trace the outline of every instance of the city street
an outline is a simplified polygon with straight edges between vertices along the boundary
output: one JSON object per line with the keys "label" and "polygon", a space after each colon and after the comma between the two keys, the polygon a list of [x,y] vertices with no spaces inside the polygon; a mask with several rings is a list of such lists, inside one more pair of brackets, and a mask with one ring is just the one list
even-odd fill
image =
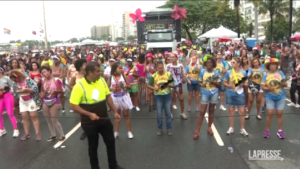
{"label": "city street", "polygon": [[[127,138],[127,133],[123,119],[121,123],[120,137],[116,141],[118,163],[127,169],[195,169],[203,168],[218,169],[246,168],[255,169],[266,169],[270,168],[279,169],[294,169],[299,167],[300,147],[300,139],[299,134],[292,132],[297,131],[300,118],[298,109],[286,106],[284,113],[284,131],[286,135],[286,140],[281,140],[276,136],[277,128],[277,122],[275,116],[270,131],[271,135],[269,139],[262,138],[265,126],[265,113],[263,113],[263,120],[259,121],[253,115],[246,123],[245,127],[249,134],[249,137],[245,137],[239,134],[239,118],[235,119],[235,133],[230,136],[225,135],[229,126],[228,113],[216,109],[216,116],[214,124],[220,136],[218,139],[216,131],[214,136],[209,136],[206,132],[207,121],[204,122],[201,131],[199,140],[193,140],[193,135],[196,125],[196,112],[187,113],[189,119],[185,121],[179,118],[179,109],[174,112],[173,128],[174,136],[169,136],[165,135],[161,136],[156,136],[156,116],[154,112],[149,113],[146,103],[141,105],[141,112],[131,111],[132,123],[132,131],[135,137],[131,140]],[[42,141],[36,143],[33,127],[31,129],[32,138],[23,142],[18,138],[12,138],[12,128],[6,114],[4,116],[5,126],[8,132],[6,135],[0,138],[0,168],[21,169],[59,169],[63,168],[84,169],[90,169],[87,147],[87,140],[79,140],[82,129],[80,128],[69,137],[62,145],[55,149],[54,147],[57,142],[47,142],[46,140],[50,135],[47,124],[41,112],[40,116],[41,133],[43,137]],[[281,150],[281,156],[284,161],[250,161],[248,158],[249,150]],[[67,112],[60,115],[60,121],[67,136],[70,131],[78,124],[79,119],[77,114]],[[105,145],[101,138],[99,148],[99,155],[101,168],[108,169]],[[23,126],[19,124],[21,135],[23,134]],[[229,151],[228,147],[232,147],[233,153]]]}

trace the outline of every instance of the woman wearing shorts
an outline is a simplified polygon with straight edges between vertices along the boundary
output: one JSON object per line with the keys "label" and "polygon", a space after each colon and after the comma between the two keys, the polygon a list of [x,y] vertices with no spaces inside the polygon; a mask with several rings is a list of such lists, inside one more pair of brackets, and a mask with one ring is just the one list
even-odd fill
{"label": "woman wearing shorts", "polygon": [[136,66],[133,66],[133,62],[132,58],[128,58],[127,61],[127,66],[124,67],[124,74],[128,79],[130,83],[131,87],[129,91],[133,105],[136,109],[136,111],[140,111],[140,109],[138,103],[138,79],[139,75],[138,70]]}
{"label": "woman wearing shorts", "polygon": [[10,78],[15,82],[13,86],[14,90],[17,94],[15,96],[19,98],[19,109],[22,116],[23,122],[23,126],[25,134],[21,137],[21,141],[27,140],[30,136],[30,125],[29,118],[30,116],[33,123],[36,134],[36,141],[40,141],[42,138],[40,133],[40,129],[38,116],[37,111],[39,108],[36,103],[36,100],[38,100],[38,89],[37,85],[30,77],[26,77],[26,75],[19,71],[11,71]]}
{"label": "woman wearing shorts", "polygon": [[65,140],[65,136],[61,125],[58,120],[59,109],[60,107],[59,94],[63,94],[62,83],[59,79],[52,76],[52,72],[51,68],[47,66],[42,66],[40,72],[41,70],[41,73],[44,77],[45,78],[42,84],[41,98],[43,98],[43,112],[45,117],[48,124],[49,129],[51,133],[51,137],[48,138],[47,141],[52,141],[56,139],[57,138],[56,131],[56,130],[59,132],[60,136],[59,141]]}
{"label": "woman wearing shorts", "polygon": [[284,87],[288,86],[286,81],[284,73],[282,71],[278,70],[278,66],[279,64],[278,59],[274,58],[269,58],[271,59],[266,59],[265,64],[267,72],[264,76],[261,85],[262,83],[262,88],[265,92],[265,98],[267,113],[268,113],[267,120],[266,128],[263,136],[264,138],[268,138],[270,137],[270,133],[269,131],[273,115],[275,113],[277,114],[278,130],[277,135],[280,139],[284,139],[285,137],[284,133],[282,129],[283,121],[283,116],[282,118],[284,108],[285,106],[285,101],[286,95]]}
{"label": "woman wearing shorts", "polygon": [[260,115],[261,103],[261,99],[263,96],[263,91],[261,85],[262,79],[264,74],[262,69],[261,68],[260,62],[258,58],[254,58],[251,62],[251,68],[249,68],[248,75],[248,94],[249,98],[248,107],[248,111],[245,117],[246,120],[250,119],[250,115],[252,107],[254,100],[255,97],[256,99],[256,112],[257,110],[256,117],[259,121],[260,120],[262,119]]}
{"label": "woman wearing shorts", "polygon": [[204,117],[208,107],[209,116],[207,132],[209,135],[213,135],[213,132],[211,126],[213,122],[214,118],[214,114],[215,106],[218,102],[218,86],[220,85],[220,81],[219,72],[213,69],[216,67],[216,62],[211,55],[208,55],[203,58],[204,64],[203,62],[205,68],[201,71],[199,80],[200,84],[202,84],[201,105],[201,111],[200,116],[197,121],[197,125],[196,130],[194,134],[194,138],[195,140],[199,138],[200,127],[201,127]]}
{"label": "woman wearing shorts", "polygon": [[227,72],[224,77],[224,84],[227,88],[226,89],[226,104],[228,105],[229,111],[229,119],[230,125],[229,129],[227,132],[228,136],[229,135],[234,133],[234,118],[235,108],[237,108],[240,116],[240,134],[245,135],[243,136],[248,136],[248,134],[244,127],[245,121],[244,115],[245,109],[245,101],[244,86],[247,86],[247,82],[243,79],[247,78],[247,75],[245,71],[241,69],[240,62],[241,64],[241,59],[238,57],[236,57],[231,61],[232,69],[228,71]]}
{"label": "woman wearing shorts", "polygon": [[200,90],[199,81],[199,76],[202,68],[201,65],[197,64],[197,58],[198,57],[194,56],[191,58],[191,62],[190,64],[186,66],[186,73],[189,80],[187,84],[188,96],[188,112],[191,112],[191,109],[192,99],[194,95],[195,97],[196,111],[198,112],[200,109],[199,104],[200,98],[199,94]]}

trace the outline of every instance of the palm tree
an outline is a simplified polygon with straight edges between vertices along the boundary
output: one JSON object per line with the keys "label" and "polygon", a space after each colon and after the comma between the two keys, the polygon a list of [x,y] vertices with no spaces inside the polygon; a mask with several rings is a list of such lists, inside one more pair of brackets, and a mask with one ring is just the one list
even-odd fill
{"label": "palm tree", "polygon": [[268,13],[269,12],[270,19],[271,25],[271,42],[273,42],[273,25],[274,17],[279,16],[285,16],[283,15],[289,12],[289,3],[288,1],[280,0],[265,0],[260,2],[261,4],[259,9],[259,13],[264,14]]}
{"label": "palm tree", "polygon": [[234,0],[234,6],[236,13],[237,24],[237,28],[238,38],[240,38],[240,18],[239,14],[241,14],[239,12],[240,0]]}
{"label": "palm tree", "polygon": [[252,2],[254,6],[255,20],[255,37],[257,41],[258,39],[258,15],[259,11],[258,10],[260,6],[260,2],[262,1],[258,0],[252,0]]}

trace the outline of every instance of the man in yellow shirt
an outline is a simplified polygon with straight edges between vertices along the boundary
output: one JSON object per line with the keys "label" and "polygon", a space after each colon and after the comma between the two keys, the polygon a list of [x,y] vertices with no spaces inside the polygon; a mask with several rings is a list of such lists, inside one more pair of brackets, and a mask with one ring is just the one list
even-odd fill
{"label": "man in yellow shirt", "polygon": [[88,141],[89,151],[90,164],[92,169],[99,169],[99,164],[97,151],[99,140],[99,133],[101,134],[106,145],[109,165],[109,169],[122,169],[117,163],[116,157],[115,142],[113,126],[107,112],[106,102],[114,113],[114,117],[120,121],[120,116],[117,112],[112,100],[109,89],[104,79],[100,77],[100,65],[96,62],[89,62],[86,66],[86,73],[85,77],[79,80],[73,88],[70,98],[70,108],[81,115],[81,125],[83,129],[87,136]]}

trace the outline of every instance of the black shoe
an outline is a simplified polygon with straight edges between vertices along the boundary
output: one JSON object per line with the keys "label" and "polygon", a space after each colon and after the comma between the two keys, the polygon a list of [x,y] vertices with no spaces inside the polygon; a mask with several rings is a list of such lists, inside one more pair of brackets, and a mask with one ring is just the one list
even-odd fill
{"label": "black shoe", "polygon": [[153,111],[152,110],[152,106],[150,104],[149,106],[149,112]]}
{"label": "black shoe", "polygon": [[118,169],[126,169],[124,168],[119,166],[119,165],[115,168]]}
{"label": "black shoe", "polygon": [[86,134],[87,133],[83,132],[80,137],[80,140],[84,140],[86,138]]}
{"label": "black shoe", "polygon": [[153,105],[153,110],[156,111],[156,107],[157,106]]}

